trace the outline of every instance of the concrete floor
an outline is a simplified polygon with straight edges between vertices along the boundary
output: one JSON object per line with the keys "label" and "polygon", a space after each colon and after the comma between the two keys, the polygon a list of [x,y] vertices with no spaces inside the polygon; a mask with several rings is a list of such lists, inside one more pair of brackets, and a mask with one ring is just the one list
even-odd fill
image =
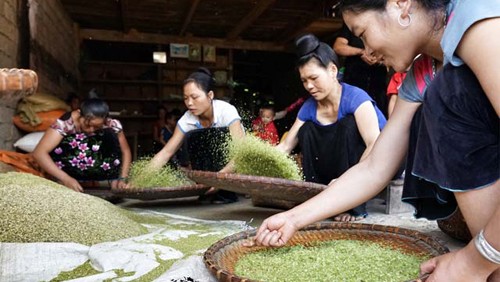
{"label": "concrete floor", "polygon": [[[194,218],[212,220],[239,220],[249,222],[251,226],[258,227],[264,219],[272,215],[281,211],[280,209],[257,207],[253,206],[251,200],[241,196],[238,202],[230,204],[218,205],[203,203],[194,198],[189,198],[146,201],[127,199],[117,205],[125,208],[144,209],[192,217]],[[416,230],[434,237],[446,246],[451,250],[455,250],[464,246],[465,244],[446,235],[438,227],[436,221],[429,221],[425,219],[415,219],[412,212],[406,212],[394,214],[385,214],[386,207],[383,199],[375,198],[368,202],[367,208],[369,215],[367,218],[359,222],[366,223],[396,226]]]}

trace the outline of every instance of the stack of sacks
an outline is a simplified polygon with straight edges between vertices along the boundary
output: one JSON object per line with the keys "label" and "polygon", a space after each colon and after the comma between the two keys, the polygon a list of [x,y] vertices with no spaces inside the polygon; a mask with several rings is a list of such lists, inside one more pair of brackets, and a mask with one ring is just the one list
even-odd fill
{"label": "stack of sacks", "polygon": [[66,112],[70,110],[69,106],[62,100],[50,94],[36,93],[36,94],[23,98],[19,103],[17,107],[17,114],[13,118],[13,123],[20,129],[29,133],[14,144],[15,147],[27,152],[32,152],[43,135],[43,132],[48,128],[61,116]]}

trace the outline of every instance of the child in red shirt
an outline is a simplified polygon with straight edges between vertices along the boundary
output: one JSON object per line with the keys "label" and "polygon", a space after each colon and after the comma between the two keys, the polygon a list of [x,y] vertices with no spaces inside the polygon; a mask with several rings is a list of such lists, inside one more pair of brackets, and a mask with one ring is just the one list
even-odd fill
{"label": "child in red shirt", "polygon": [[275,111],[273,107],[269,105],[265,105],[260,108],[259,115],[252,123],[252,127],[254,134],[263,140],[268,142],[273,145],[277,145],[279,141],[279,136],[275,125],[273,121],[275,116]]}

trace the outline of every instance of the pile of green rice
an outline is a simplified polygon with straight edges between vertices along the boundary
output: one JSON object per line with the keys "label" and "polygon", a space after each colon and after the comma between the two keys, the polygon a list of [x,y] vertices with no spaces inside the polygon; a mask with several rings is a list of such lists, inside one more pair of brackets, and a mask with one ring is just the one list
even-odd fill
{"label": "pile of green rice", "polygon": [[429,258],[424,255],[410,255],[391,248],[382,246],[377,243],[353,240],[337,240],[320,243],[309,248],[301,245],[265,250],[248,254],[239,259],[235,267],[235,273],[239,276],[254,280],[271,282],[278,281],[323,281],[327,282],[334,281],[357,281],[372,282],[385,281],[406,281],[418,277],[420,264]]}
{"label": "pile of green rice", "polygon": [[161,188],[166,187],[172,187],[193,185],[194,183],[181,171],[169,165],[166,165],[158,169],[151,167],[150,163],[151,159],[146,158],[139,160],[132,163],[129,175],[129,182],[133,188],[148,188],[157,187]]}
{"label": "pile of green rice", "polygon": [[128,217],[129,212],[125,211],[102,199],[82,193],[75,192],[68,188],[46,179],[25,173],[10,172],[0,174],[0,242],[74,242],[89,245],[109,241],[113,241],[145,234],[147,230],[142,226]]}
{"label": "pile of green rice", "polygon": [[274,177],[292,180],[303,180],[302,172],[295,161],[288,155],[278,150],[268,143],[252,135],[248,134],[245,138],[233,140],[230,145],[229,152],[230,159],[234,160],[235,171],[242,174],[258,176]]}

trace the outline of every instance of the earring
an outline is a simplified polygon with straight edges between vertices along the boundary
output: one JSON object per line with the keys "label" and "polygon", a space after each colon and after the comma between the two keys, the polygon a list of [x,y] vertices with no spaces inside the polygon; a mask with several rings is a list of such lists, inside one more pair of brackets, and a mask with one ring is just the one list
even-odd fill
{"label": "earring", "polygon": [[399,25],[405,28],[409,26],[410,26],[410,25],[412,21],[411,14],[408,14],[408,23],[404,24],[402,21],[402,13],[400,13],[400,15],[398,17],[398,21]]}

